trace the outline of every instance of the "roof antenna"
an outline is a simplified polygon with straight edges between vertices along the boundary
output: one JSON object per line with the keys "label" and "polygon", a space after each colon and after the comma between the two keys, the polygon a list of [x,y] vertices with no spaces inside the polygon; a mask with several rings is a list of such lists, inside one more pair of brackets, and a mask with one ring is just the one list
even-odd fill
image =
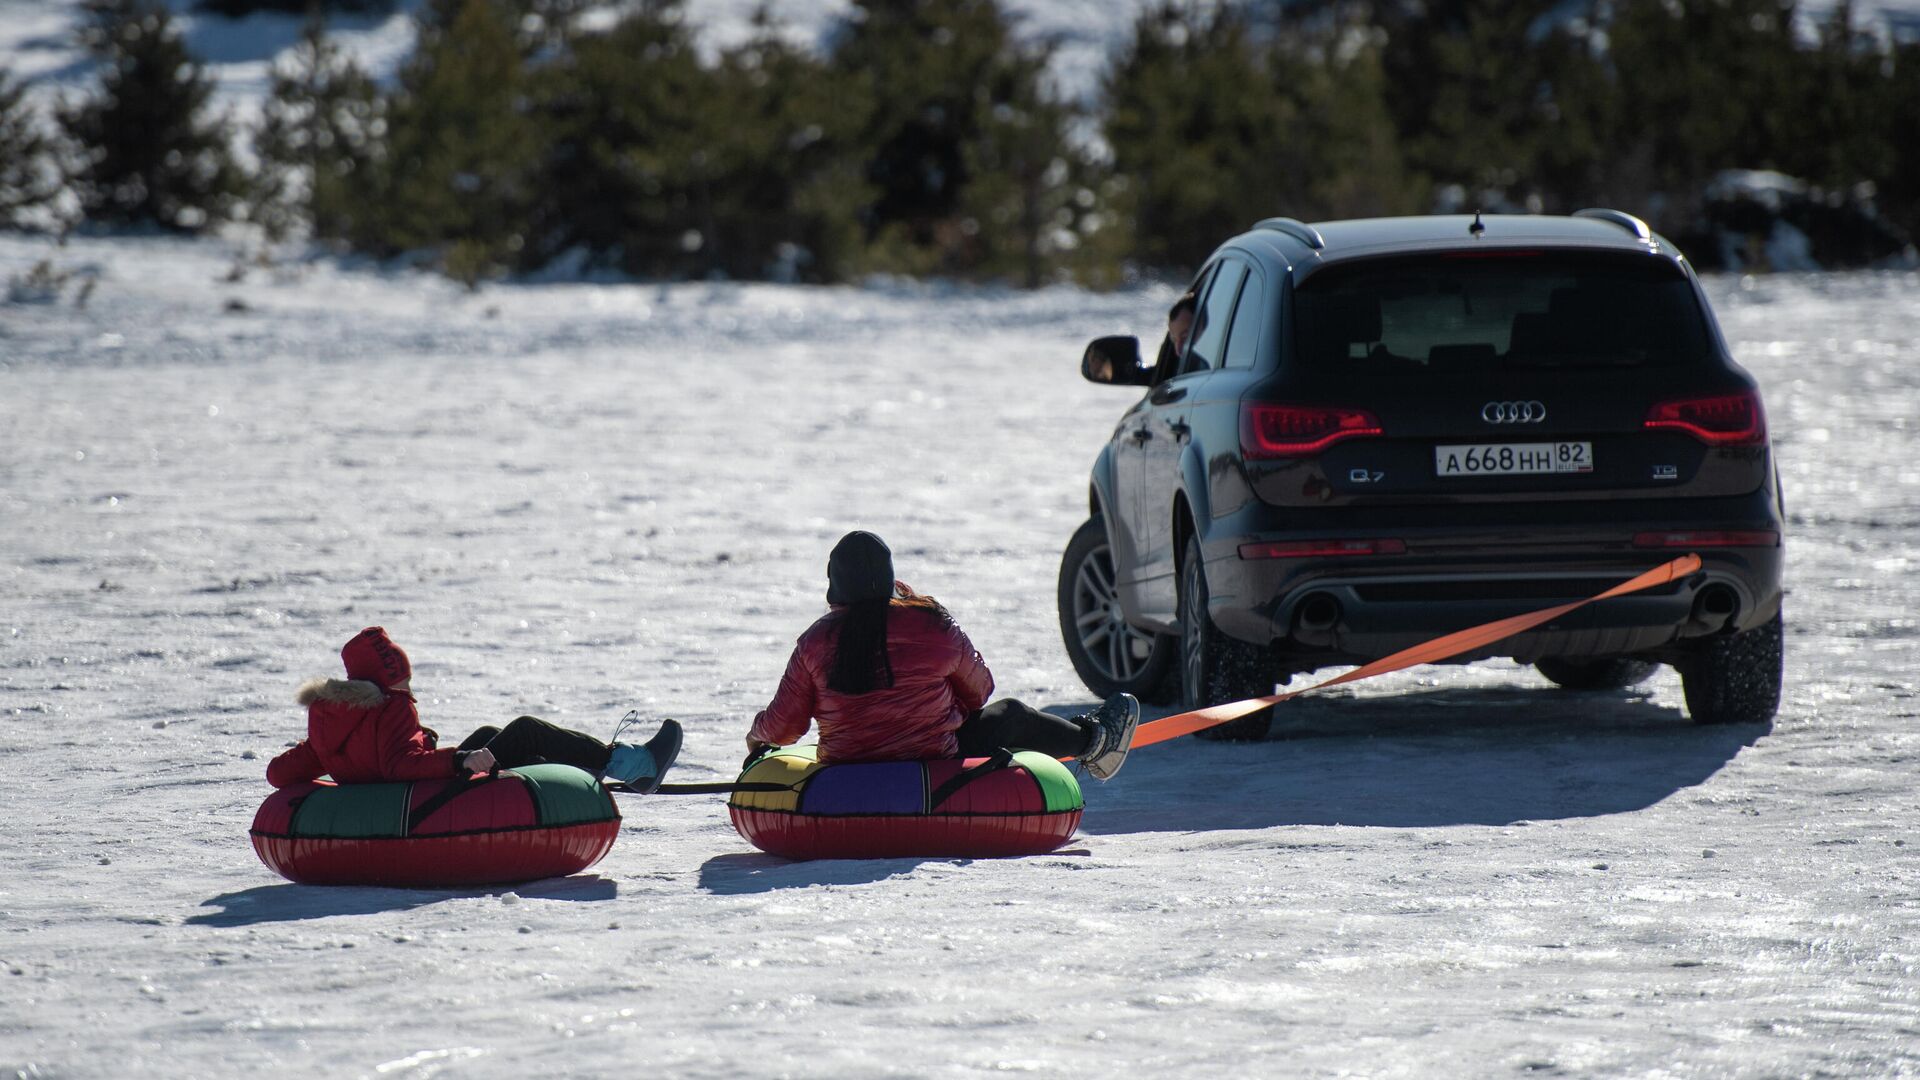
{"label": "roof antenna", "polygon": [[1480,238],[1485,231],[1485,226],[1481,219],[1481,211],[1477,208],[1475,212],[1475,216],[1473,221],[1468,228],[1469,233],[1476,239]]}

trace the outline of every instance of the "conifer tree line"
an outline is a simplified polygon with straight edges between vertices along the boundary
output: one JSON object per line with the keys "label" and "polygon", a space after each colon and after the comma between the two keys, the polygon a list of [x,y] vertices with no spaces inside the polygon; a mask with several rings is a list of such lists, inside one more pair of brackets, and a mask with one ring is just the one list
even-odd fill
{"label": "conifer tree line", "polygon": [[[838,281],[878,272],[1017,282],[1113,284],[1123,272],[1186,273],[1217,243],[1263,217],[1338,218],[1448,209],[1557,212],[1603,204],[1640,213],[1710,266],[1719,252],[1690,240],[1711,226],[1742,228],[1712,188],[1723,169],[1774,169],[1810,186],[1797,220],[1828,266],[1883,259],[1920,230],[1920,47],[1867,34],[1847,0],[1810,25],[1788,0],[1596,0],[1583,17],[1517,0],[1166,0],[1140,15],[1091,101],[1068,100],[1050,80],[1051,43],[1028,38],[999,0],[860,0],[819,49],[802,48],[764,11],[743,44],[703,52],[681,0],[426,0],[417,47],[387,86],[350,64],[315,21],[277,73],[244,170],[236,164],[229,121],[209,107],[210,83],[159,0],[91,0],[86,44],[101,63],[97,92],[61,107],[52,131],[33,117],[18,82],[0,69],[0,225],[22,222],[66,188],[86,220],[197,232],[235,218],[356,253],[424,259],[465,281],[513,271],[610,269],[645,277]],[[202,10],[381,11],[391,0],[202,0]]]}

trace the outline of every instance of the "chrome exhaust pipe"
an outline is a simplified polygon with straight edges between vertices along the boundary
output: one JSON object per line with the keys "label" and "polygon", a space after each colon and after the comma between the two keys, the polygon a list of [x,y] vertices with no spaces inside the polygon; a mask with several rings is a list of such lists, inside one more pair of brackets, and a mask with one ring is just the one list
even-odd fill
{"label": "chrome exhaust pipe", "polygon": [[1338,601],[1332,596],[1323,592],[1314,592],[1302,599],[1296,607],[1292,635],[1296,640],[1308,644],[1323,645],[1332,644],[1333,631],[1340,621],[1342,610]]}
{"label": "chrome exhaust pipe", "polygon": [[1733,588],[1724,584],[1709,584],[1700,591],[1693,602],[1687,625],[1693,633],[1703,635],[1719,632],[1731,623],[1738,609],[1738,600]]}

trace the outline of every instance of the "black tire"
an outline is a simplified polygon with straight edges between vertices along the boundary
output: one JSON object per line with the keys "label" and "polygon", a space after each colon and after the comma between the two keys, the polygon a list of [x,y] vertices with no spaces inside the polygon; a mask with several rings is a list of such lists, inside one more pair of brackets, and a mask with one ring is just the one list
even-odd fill
{"label": "black tire", "polygon": [[[1189,710],[1273,693],[1275,683],[1273,662],[1265,650],[1222,633],[1208,616],[1208,593],[1202,556],[1197,539],[1188,538],[1179,581],[1181,680],[1181,708]],[[1227,741],[1255,741],[1266,738],[1271,722],[1271,707],[1245,717],[1196,732],[1200,738]]]}
{"label": "black tire", "polygon": [[1079,677],[1101,700],[1124,691],[1149,704],[1165,705],[1176,696],[1178,638],[1131,627],[1123,621],[1115,585],[1116,578],[1103,517],[1096,514],[1078,528],[1064,551],[1059,575],[1057,605],[1063,644]]}
{"label": "black tire", "polygon": [[1610,690],[1621,689],[1642,683],[1656,672],[1660,666],[1657,662],[1627,658],[1608,658],[1593,660],[1583,660],[1548,656],[1533,665],[1541,674],[1560,687],[1572,690]]}
{"label": "black tire", "polygon": [[1679,666],[1688,712],[1697,724],[1757,724],[1770,722],[1777,712],[1783,677],[1783,617],[1777,613],[1772,620],[1750,630],[1713,639]]}

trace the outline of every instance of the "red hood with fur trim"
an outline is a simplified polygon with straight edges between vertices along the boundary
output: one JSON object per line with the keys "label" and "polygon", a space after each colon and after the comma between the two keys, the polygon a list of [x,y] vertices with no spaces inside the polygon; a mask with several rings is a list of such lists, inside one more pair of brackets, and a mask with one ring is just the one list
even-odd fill
{"label": "red hood with fur trim", "polygon": [[307,739],[270,761],[266,778],[276,787],[286,787],[328,775],[341,784],[445,778],[456,774],[453,749],[438,749],[436,734],[420,725],[417,709],[410,695],[386,691],[374,683],[362,680],[314,679],[301,686],[295,700],[308,708]]}

